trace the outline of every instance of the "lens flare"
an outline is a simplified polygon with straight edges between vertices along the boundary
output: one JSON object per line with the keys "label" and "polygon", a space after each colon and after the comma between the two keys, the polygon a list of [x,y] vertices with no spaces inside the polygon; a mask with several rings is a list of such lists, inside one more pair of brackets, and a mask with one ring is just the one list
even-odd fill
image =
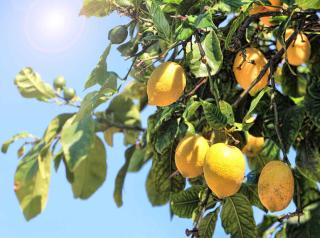
{"label": "lens flare", "polygon": [[84,30],[85,24],[85,20],[77,15],[79,9],[69,2],[61,1],[38,0],[31,4],[27,11],[24,26],[25,33],[28,43],[36,50],[46,53],[57,53],[65,51],[74,45],[80,38]]}

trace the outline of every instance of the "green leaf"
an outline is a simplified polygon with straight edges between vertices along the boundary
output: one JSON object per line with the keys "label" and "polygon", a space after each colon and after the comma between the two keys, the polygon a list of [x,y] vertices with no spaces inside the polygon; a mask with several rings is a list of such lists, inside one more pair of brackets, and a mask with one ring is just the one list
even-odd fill
{"label": "green leaf", "polygon": [[225,115],[227,119],[227,123],[230,125],[233,125],[235,123],[235,119],[232,106],[228,103],[225,101],[220,101],[219,104],[220,109],[222,113],[223,114]]}
{"label": "green leaf", "polygon": [[[205,59],[211,70],[209,75],[213,75],[217,74],[221,67],[223,60],[223,56],[220,45],[220,42],[214,30],[209,32],[201,43],[205,54]],[[197,77],[208,77],[208,71],[206,65],[202,62],[201,57],[200,50],[198,44],[193,43],[191,48],[191,44],[187,45],[187,50],[188,54],[187,59],[188,59],[191,72]]]}
{"label": "green leaf", "polygon": [[34,72],[33,69],[29,68],[23,68],[16,77],[14,82],[18,89],[21,95],[26,98],[34,98],[40,101],[47,101],[55,97],[55,93],[52,87],[48,84],[43,81],[38,73]]}
{"label": "green leaf", "polygon": [[210,212],[203,218],[202,218],[199,224],[199,237],[204,238],[212,238],[214,233],[215,228],[219,212],[220,212],[220,208],[218,208],[213,211],[214,212]]}
{"label": "green leaf", "polygon": [[173,144],[175,140],[176,135],[178,131],[178,121],[173,119],[165,123],[157,132],[157,133],[154,146],[157,153],[162,154],[166,153],[168,150],[172,149]]}
{"label": "green leaf", "polygon": [[14,143],[16,141],[20,139],[30,138],[33,139],[38,139],[35,136],[27,132],[21,132],[15,135],[11,138],[2,144],[2,145],[1,149],[2,153],[7,153],[8,150],[10,145]]}
{"label": "green leaf", "polygon": [[91,73],[89,77],[89,78],[85,84],[85,89],[89,88],[99,83],[99,84],[103,85],[107,78],[107,65],[106,61],[111,49],[112,44],[108,44],[110,45],[108,46],[100,57],[100,59],[94,70]]}
{"label": "green leaf", "polygon": [[74,114],[72,113],[63,113],[65,114],[61,114],[54,118],[49,124],[44,134],[43,139],[46,143],[50,143],[61,131],[66,121],[71,118]]}
{"label": "green leaf", "polygon": [[[298,184],[300,193],[300,200],[302,208],[306,207],[316,201],[320,201],[320,192],[318,188],[317,183],[304,176],[299,170],[295,169],[294,173],[295,177],[295,183]],[[298,205],[298,197],[297,192],[299,191],[295,191],[294,198],[293,198],[296,205]]]}
{"label": "green leaf", "polygon": [[320,233],[320,203],[316,203],[311,205],[304,209],[304,213],[305,214],[300,217],[300,222],[298,222],[298,218],[296,217],[289,219],[286,226],[287,238],[299,238],[303,237],[314,238],[318,238]]}
{"label": "green leaf", "polygon": [[266,212],[267,212],[267,210],[262,204],[259,198],[258,193],[257,185],[256,184],[244,183],[243,183],[241,187],[239,192],[244,195],[245,195],[248,200],[249,200],[250,204],[257,207]]}
{"label": "green leaf", "polygon": [[33,147],[24,157],[19,163],[15,175],[15,192],[18,199],[24,215],[26,220],[28,221],[36,216],[40,213],[45,209],[48,197],[48,193],[50,178],[50,170],[51,154],[49,149],[44,142],[40,142]]}
{"label": "green leaf", "polygon": [[178,216],[184,218],[191,218],[194,210],[199,205],[200,199],[199,194],[200,192],[203,188],[203,186],[192,186],[192,187],[180,192],[172,194],[170,199],[171,201],[171,208],[173,213]]}
{"label": "green leaf", "polygon": [[246,18],[248,14],[248,11],[244,11],[246,12],[241,12],[237,18],[234,19],[232,23],[229,30],[225,40],[225,49],[230,49],[232,41],[234,38],[234,36],[237,31],[240,27]]}
{"label": "green leaf", "polygon": [[307,94],[305,97],[305,102],[304,102],[307,114],[315,125],[319,128],[320,128],[320,97],[319,93],[320,87],[320,79],[313,77],[309,83],[308,84],[307,90]]}
{"label": "green leaf", "polygon": [[236,194],[236,195],[226,198],[224,202],[221,214],[221,218],[223,227],[226,233],[231,235],[231,238],[257,238],[257,231],[253,215],[253,212],[249,201],[244,195],[240,194]]}
{"label": "green leaf", "polygon": [[293,75],[288,65],[289,64],[284,64],[282,68],[282,72],[280,77],[281,87],[284,94],[296,98],[301,97],[305,95],[306,91],[307,80],[304,77],[297,75],[297,71],[296,73],[295,71],[296,75]]}
{"label": "green leaf", "polygon": [[267,232],[276,222],[278,222],[278,218],[277,216],[269,215],[264,215],[262,222],[258,225],[258,237],[265,237],[266,230]]}
{"label": "green leaf", "polygon": [[120,207],[123,205],[122,193],[126,175],[127,175],[128,170],[131,158],[135,150],[135,148],[134,146],[130,146],[125,152],[125,163],[121,168],[118,173],[115,182],[115,187],[113,197],[114,195],[114,200],[117,206]]}
{"label": "green leaf", "polygon": [[320,0],[295,0],[296,4],[303,9],[320,9]]}
{"label": "green leaf", "polygon": [[160,3],[157,1],[148,1],[147,8],[153,23],[157,31],[157,32],[162,39],[167,41],[170,42],[172,38],[170,25],[169,25],[168,21],[165,16],[160,6]]}
{"label": "green leaf", "polygon": [[301,141],[297,149],[297,153],[296,160],[297,169],[306,177],[316,182],[320,182],[320,153],[319,142],[320,140],[318,131],[311,131],[305,139]]}
{"label": "green leaf", "polygon": [[253,99],[251,103],[248,111],[243,120],[243,122],[247,122],[246,121],[251,118],[252,114],[253,113],[255,109],[258,105],[260,101],[266,93],[270,92],[271,90],[271,88],[267,87],[265,88],[259,92],[257,96]]}
{"label": "green leaf", "polygon": [[221,112],[218,107],[211,103],[207,101],[202,101],[202,106],[204,113],[204,115],[207,121],[209,126],[214,129],[220,129],[226,126],[227,124],[227,117],[223,114]]}
{"label": "green leaf", "polygon": [[83,5],[80,12],[80,15],[83,15],[89,17],[93,16],[100,17],[106,16],[110,14],[113,10],[113,4],[111,0],[83,0]]}
{"label": "green leaf", "polygon": [[97,135],[94,139],[94,143],[92,143],[87,155],[79,164],[73,171],[73,180],[72,187],[73,193],[75,198],[88,199],[91,195],[97,191],[99,187],[103,184],[106,178],[107,165],[106,160],[106,152],[105,147],[103,143]]}
{"label": "green leaf", "polygon": [[76,115],[75,121],[77,121],[81,120],[85,117],[92,114],[95,108],[96,108],[100,105],[108,100],[111,96],[112,95],[105,95],[99,91],[95,91],[87,94],[82,101],[81,106],[77,114]]}
{"label": "green leaf", "polygon": [[81,121],[75,121],[75,116],[71,117],[65,124],[62,130],[61,135],[61,142],[66,161],[68,166],[71,171],[74,171],[81,161],[85,159],[88,155],[92,145],[95,141],[95,125],[93,120],[91,116],[84,117]]}
{"label": "green leaf", "polygon": [[128,172],[138,172],[146,162],[147,161],[145,157],[146,155],[146,151],[144,147],[144,149],[138,148],[136,148],[133,153],[132,157],[131,157],[128,169]]}

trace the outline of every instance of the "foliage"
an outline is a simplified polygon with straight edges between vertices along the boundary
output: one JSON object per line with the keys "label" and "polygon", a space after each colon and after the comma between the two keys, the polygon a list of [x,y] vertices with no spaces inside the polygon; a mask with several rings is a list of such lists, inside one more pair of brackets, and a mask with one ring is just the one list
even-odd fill
{"label": "foliage", "polygon": [[[43,136],[39,138],[27,132],[19,133],[3,144],[1,152],[6,153],[10,145],[20,139],[28,139],[18,150],[19,162],[15,177],[15,191],[25,217],[28,221],[43,211],[47,202],[52,163],[56,170],[61,166],[65,167],[67,180],[70,184],[75,198],[87,199],[104,183],[107,172],[106,145],[112,146],[114,133],[123,133],[126,148],[124,164],[118,173],[115,183],[114,199],[119,208],[123,203],[122,191],[127,173],[139,171],[147,162],[152,164],[146,180],[146,190],[150,203],[154,206],[169,204],[173,215],[194,220],[195,227],[190,233],[205,238],[213,236],[219,213],[224,231],[232,237],[264,237],[271,235],[278,237],[302,237],[305,233],[317,238],[319,226],[320,136],[320,80],[319,75],[320,45],[320,1],[285,0],[281,10],[272,15],[273,27],[266,27],[261,24],[257,15],[248,14],[254,4],[270,5],[269,1],[239,0],[203,0],[199,1],[179,0],[84,0],[80,15],[102,17],[115,12],[128,17],[129,21],[126,25],[116,26],[109,33],[110,44],[105,49],[84,86],[85,94],[83,100],[76,95],[71,98],[63,96],[63,90],[46,82],[31,68],[22,68],[14,81],[22,97],[74,107],[74,113],[60,114],[50,122]],[[178,143],[187,133],[197,133],[214,142],[226,142],[241,148],[246,144],[245,135],[263,136],[266,142],[263,149],[250,165],[251,170],[238,193],[228,198],[218,199],[207,187],[203,177],[187,180],[177,173],[174,161],[175,149]],[[294,172],[297,186],[294,198],[298,214],[304,211],[300,227],[294,213],[283,218],[267,214],[258,226],[254,220],[252,206],[265,210],[257,194],[257,179],[262,168],[270,160],[285,158],[290,148],[296,151]],[[148,119],[147,128],[142,128],[141,113],[147,106],[146,83],[157,64],[171,60],[177,62],[185,69],[187,76],[187,86],[184,94],[177,102],[165,107],[159,107]],[[247,95],[236,83],[232,69],[233,61],[237,52],[249,46],[259,48],[269,61],[271,74],[269,85],[254,96]],[[290,27],[305,32],[312,41],[312,54],[309,63],[296,67],[282,61],[275,48],[275,40],[285,43],[283,37],[285,30]],[[107,62],[110,50],[116,46],[123,57],[133,61],[128,74],[122,77],[108,68]],[[105,137],[106,144],[101,141],[100,135]]]}

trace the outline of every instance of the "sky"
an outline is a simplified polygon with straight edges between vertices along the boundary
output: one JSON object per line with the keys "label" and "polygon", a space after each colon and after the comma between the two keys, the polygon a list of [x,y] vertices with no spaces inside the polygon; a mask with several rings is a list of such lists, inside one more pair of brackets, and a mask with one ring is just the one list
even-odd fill
{"label": "sky", "polygon": [[[83,86],[88,76],[98,61],[101,54],[107,45],[107,31],[117,25],[127,23],[128,19],[114,15],[104,18],[86,18],[78,16],[82,0],[0,0],[0,109],[0,144],[18,132],[25,131],[41,136],[50,120],[60,113],[75,110],[65,106],[59,106],[22,98],[13,83],[14,78],[23,67],[30,66],[41,75],[45,81],[52,83],[55,77],[62,75],[66,78],[68,86],[74,87],[80,96],[84,96]],[[82,201],[73,198],[70,185],[66,181],[63,168],[57,173],[53,172],[51,180],[48,204],[44,212],[30,222],[25,221],[19,206],[13,190],[13,180],[16,167],[18,162],[16,152],[21,143],[14,144],[6,155],[0,154],[0,237],[15,238],[38,238],[75,237],[80,238],[91,237],[148,238],[179,238],[184,237],[185,228],[192,228],[192,220],[176,218],[170,219],[168,206],[154,208],[149,204],[144,187],[146,175],[151,165],[147,165],[140,173],[129,174],[126,179],[124,190],[124,204],[122,208],[117,208],[113,200],[114,180],[117,172],[124,162],[122,138],[119,134],[115,137],[114,148],[107,147],[108,165],[107,179],[103,186],[88,200]],[[125,75],[131,63],[122,59],[117,51],[112,50],[108,63],[108,68],[119,73],[119,75]],[[214,238],[227,238],[218,222]],[[152,109],[148,109],[142,116],[144,125]],[[262,213],[255,209],[255,217],[260,221]]]}

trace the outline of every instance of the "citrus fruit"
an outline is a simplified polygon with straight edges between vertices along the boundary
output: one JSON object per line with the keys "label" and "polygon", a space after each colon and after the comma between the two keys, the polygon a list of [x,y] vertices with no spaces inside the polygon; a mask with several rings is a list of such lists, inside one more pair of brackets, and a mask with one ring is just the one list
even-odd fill
{"label": "citrus fruit", "polygon": [[[289,64],[296,66],[298,66],[305,63],[309,60],[311,53],[311,46],[309,41],[307,37],[304,33],[300,32],[297,36],[297,37],[290,45],[287,49],[286,53],[287,59]],[[287,29],[285,35],[285,40],[288,40],[293,33],[294,33],[294,29]],[[283,47],[279,41],[278,40],[276,45],[277,49],[277,50],[281,50]]]}
{"label": "citrus fruit", "polygon": [[176,149],[175,156],[175,160],[176,166],[181,175],[187,178],[193,178],[198,176],[203,173],[203,164],[207,151],[209,147],[208,141],[203,137],[199,135],[188,135],[181,140]]}
{"label": "citrus fruit", "polygon": [[66,84],[66,79],[65,81],[64,77],[60,76],[58,77],[54,80],[53,85],[55,89],[62,89],[64,88]]}
{"label": "citrus fruit", "polygon": [[148,81],[147,86],[148,102],[150,105],[163,106],[167,106],[177,101],[183,93],[186,85],[186,75],[184,69],[178,64],[174,62],[165,62],[156,68],[151,75],[150,79]]}
{"label": "citrus fruit", "polygon": [[115,27],[109,31],[108,38],[112,44],[122,44],[120,43],[124,42],[128,35],[128,31],[126,26],[122,25]]}
{"label": "citrus fruit", "polygon": [[[246,48],[244,52],[243,51],[239,51],[236,56],[234,62],[233,66],[233,70],[236,80],[243,89],[249,88],[250,84],[256,79],[267,62],[267,60],[264,56],[262,52],[255,48]],[[255,95],[260,90],[267,86],[268,82],[268,78],[270,71],[269,69],[262,78],[249,92],[251,95]]]}
{"label": "citrus fruit", "polygon": [[74,98],[76,94],[75,89],[71,88],[69,88],[65,87],[63,91],[63,95],[64,99],[69,100],[73,99]]}
{"label": "citrus fruit", "polygon": [[256,137],[249,134],[248,133],[247,141],[246,145],[243,147],[242,151],[248,158],[252,158],[258,155],[263,148],[264,142],[264,138],[262,137]]}
{"label": "citrus fruit", "polygon": [[261,203],[269,210],[273,212],[276,211],[280,211],[286,208],[289,204],[292,199],[294,191],[294,178],[291,170],[289,166],[283,162],[279,161],[270,161],[262,170],[259,178],[258,185],[258,193]]}
{"label": "citrus fruit", "polygon": [[236,147],[224,144],[225,143],[218,143],[211,146],[207,152],[203,167],[204,171],[204,176],[207,183],[211,190],[220,198],[231,196],[238,192],[245,175],[245,160],[244,156],[240,150]]}

